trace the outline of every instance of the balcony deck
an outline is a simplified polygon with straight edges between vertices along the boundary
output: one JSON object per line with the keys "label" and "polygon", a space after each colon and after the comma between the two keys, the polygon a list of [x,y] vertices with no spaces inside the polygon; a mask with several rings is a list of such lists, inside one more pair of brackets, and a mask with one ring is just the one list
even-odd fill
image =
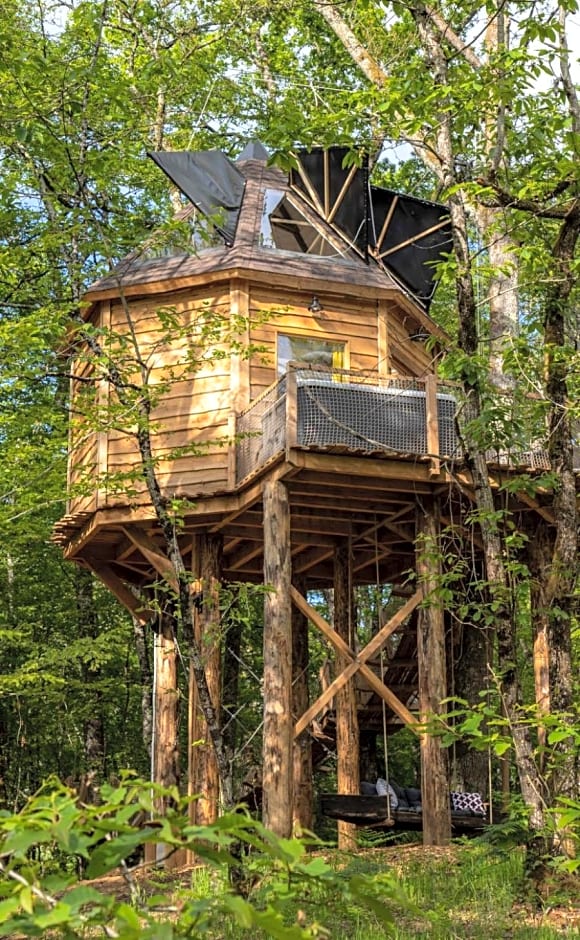
{"label": "balcony deck", "polygon": [[[263,468],[291,450],[298,449],[428,463],[433,474],[438,474],[442,463],[458,466],[464,461],[461,430],[473,415],[460,385],[438,380],[434,375],[418,378],[329,370],[297,364],[253,402],[236,420],[235,487],[243,485]],[[549,470],[549,456],[542,448],[510,453],[488,452],[489,465],[529,470]]]}
{"label": "balcony deck", "polygon": [[[422,379],[294,366],[237,417],[227,489],[209,493],[182,487],[171,493],[186,502],[182,538],[185,555],[189,550],[188,541],[195,532],[221,533],[224,541],[224,580],[260,581],[263,575],[263,484],[268,477],[285,481],[290,502],[293,571],[308,578],[312,587],[332,584],[332,556],[337,540],[348,539],[356,558],[354,575],[358,583],[374,583],[378,573],[382,581],[404,584],[404,573],[414,565],[415,519],[424,499],[437,493],[442,502],[442,524],[462,528],[462,519],[473,503],[472,481],[465,465],[460,437],[465,423],[471,416],[462,388],[429,375]],[[130,505],[106,507],[91,513],[76,513],[61,520],[54,536],[63,546],[67,557],[76,559],[101,572],[104,564],[118,577],[135,584],[147,583],[156,575],[138,547],[144,533],[154,542],[160,537],[152,505],[145,499]],[[547,454],[539,448],[518,453],[488,454],[491,484],[496,487],[521,473],[539,473],[548,468]],[[532,497],[523,489],[509,494],[506,505],[518,513],[534,512],[553,522],[551,491],[546,487]]]}

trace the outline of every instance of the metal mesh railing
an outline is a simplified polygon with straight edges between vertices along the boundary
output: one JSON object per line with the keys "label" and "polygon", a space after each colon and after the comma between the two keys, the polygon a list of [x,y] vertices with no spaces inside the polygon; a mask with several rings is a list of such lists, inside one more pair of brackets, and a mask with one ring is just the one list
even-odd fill
{"label": "metal mesh railing", "polygon": [[[342,447],[368,452],[379,451],[407,455],[424,456],[428,454],[426,381],[417,378],[385,377],[373,374],[363,376],[338,370],[330,372],[298,369],[297,373],[297,443],[304,446],[319,447]],[[436,398],[439,435],[435,456],[455,456],[458,452],[458,441],[455,426],[456,399],[453,394],[438,389]]]}
{"label": "metal mesh railing", "polygon": [[236,482],[240,482],[275,456],[284,451],[286,444],[286,376],[284,376],[267,389],[246,409],[238,417],[236,423]]}
{"label": "metal mesh railing", "polygon": [[[295,378],[296,412],[295,445],[312,448],[335,448],[366,452],[391,452],[400,455],[428,456],[426,388],[423,379],[380,376],[376,373],[356,373],[340,369],[324,369],[299,365],[290,367],[290,372]],[[287,417],[286,412],[288,385],[285,376],[268,389],[238,418],[236,476],[238,482],[285,449]],[[438,387],[436,399],[439,434],[438,453],[429,456],[459,456],[459,444],[455,428],[456,400],[453,389]]]}
{"label": "metal mesh railing", "polygon": [[[476,416],[473,403],[459,385],[438,380],[431,400],[437,404],[436,436],[428,431],[428,379],[351,372],[347,370],[293,363],[289,365],[288,373],[261,394],[237,419],[236,482],[240,482],[271,460],[283,453],[287,445],[316,449],[329,449],[461,460],[463,452],[460,438],[470,440],[470,424]],[[539,431],[536,445],[515,447],[509,451],[501,447],[486,451],[486,459],[491,465],[532,470],[548,470],[550,463]],[[290,395],[292,403],[291,425],[288,420],[288,401]],[[574,466],[580,466],[580,457],[577,451]],[[291,432],[292,440],[287,443],[287,431]]]}

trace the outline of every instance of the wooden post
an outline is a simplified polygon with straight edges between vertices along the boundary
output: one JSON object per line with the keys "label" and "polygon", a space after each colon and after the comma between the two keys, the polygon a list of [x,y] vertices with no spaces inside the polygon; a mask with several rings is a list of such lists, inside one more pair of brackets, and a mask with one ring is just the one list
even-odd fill
{"label": "wooden post", "polygon": [[[305,729],[299,736],[294,739],[293,756],[294,828],[298,830],[311,830],[313,821],[312,742],[309,731]],[[308,670],[309,660],[308,631],[308,621],[304,614],[293,605],[292,610],[292,661],[293,683],[292,705],[294,720],[298,720],[309,708]],[[303,578],[293,578],[294,587],[302,594],[306,594],[306,587]]]}
{"label": "wooden post", "polygon": [[[196,637],[204,662],[206,679],[214,708],[219,712],[221,673],[221,647],[219,603],[219,586],[221,571],[223,541],[221,535],[202,534],[195,536],[192,551],[192,571],[202,589],[201,606],[195,617]],[[190,788],[200,795],[196,807],[196,822],[203,825],[214,822],[218,815],[219,799],[219,777],[216,759],[205,721],[197,708],[191,709],[193,716],[189,737],[189,748],[192,752]],[[190,697],[195,697],[192,690]]]}
{"label": "wooden post", "polygon": [[290,513],[287,489],[281,481],[267,481],[264,486],[263,502],[264,518],[264,583],[268,589],[264,603],[264,681],[263,686],[264,706],[263,755],[263,822],[279,836],[287,837],[291,834],[293,811],[292,786],[292,618],[290,592],[291,584]]}
{"label": "wooden post", "polygon": [[[441,573],[439,538],[439,521],[434,502],[428,501],[423,504],[424,516],[419,508],[417,520],[417,572],[427,602],[425,606],[419,609],[417,622],[418,673],[420,720],[425,723],[432,716],[442,712],[441,702],[446,696],[446,664],[444,619],[442,606],[434,593],[438,589]],[[425,845],[444,845],[449,842],[451,835],[448,758],[446,750],[442,748],[438,738],[424,732],[421,736],[421,785],[423,814],[423,841]]]}
{"label": "wooden post", "polygon": [[[159,632],[155,641],[154,705],[153,766],[153,781],[166,787],[177,786],[179,782],[178,705],[177,666],[176,645],[174,635],[174,625],[171,617],[161,615],[159,619]],[[164,844],[157,844],[155,851],[155,858],[169,868],[182,864],[176,853],[166,858],[169,849]],[[167,808],[167,801],[161,798],[156,801],[156,810],[162,816]]]}
{"label": "wooden post", "polygon": [[535,686],[535,700],[538,712],[538,742],[540,747],[539,766],[543,771],[545,760],[544,748],[547,742],[546,728],[542,719],[550,713],[550,704],[548,618],[549,614],[545,591],[547,580],[547,572],[552,556],[552,545],[546,520],[538,520],[527,546],[527,556],[526,560],[530,573],[530,601],[532,617],[534,682]]}
{"label": "wooden post", "polygon": [[286,381],[286,448],[287,460],[289,450],[296,447],[298,435],[298,413],[297,380],[297,373],[295,369],[291,367],[287,370]]}
{"label": "wooden post", "polygon": [[435,374],[428,374],[425,378],[426,412],[426,437],[427,453],[431,459],[430,473],[434,475],[439,474],[440,470],[440,459],[439,428],[437,398],[437,380]]}
{"label": "wooden post", "polygon": [[[336,694],[337,789],[340,794],[358,794],[360,790],[359,759],[359,734],[356,691],[353,677]],[[337,633],[353,650],[355,647],[354,638],[355,626],[350,571],[350,554],[348,544],[342,544],[336,547],[334,557],[334,626]],[[357,847],[357,831],[355,825],[342,821],[338,821],[338,848],[344,850],[350,850]],[[337,674],[341,673],[349,664],[349,660],[337,653]]]}

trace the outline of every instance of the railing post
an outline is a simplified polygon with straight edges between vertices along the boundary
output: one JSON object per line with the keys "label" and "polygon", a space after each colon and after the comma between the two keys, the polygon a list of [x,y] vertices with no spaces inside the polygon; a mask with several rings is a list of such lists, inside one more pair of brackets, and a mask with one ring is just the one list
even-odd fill
{"label": "railing post", "polygon": [[289,451],[297,445],[297,373],[294,369],[290,368],[287,373],[286,380],[286,459],[288,459]]}
{"label": "railing post", "polygon": [[439,424],[438,419],[437,394],[437,377],[433,374],[428,374],[425,378],[426,416],[426,433],[427,453],[431,460],[430,474],[435,475],[439,474],[440,470]]}
{"label": "railing post", "polygon": [[237,445],[236,436],[237,416],[233,411],[228,418],[228,453],[227,476],[227,486],[229,490],[235,489],[237,479]]}

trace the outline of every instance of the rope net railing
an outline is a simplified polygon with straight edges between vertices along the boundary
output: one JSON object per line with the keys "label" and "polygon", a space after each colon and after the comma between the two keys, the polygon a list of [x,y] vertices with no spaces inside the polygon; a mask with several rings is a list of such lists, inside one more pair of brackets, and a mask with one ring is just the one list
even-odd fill
{"label": "rope net railing", "polygon": [[288,373],[260,395],[237,419],[236,430],[237,444],[236,481],[239,482],[285,450],[287,431],[287,406],[291,381],[295,383],[295,444],[300,447],[344,449],[366,453],[390,453],[402,456],[455,458],[461,456],[455,423],[460,389],[448,383],[438,383],[436,393],[438,437],[438,449],[434,455],[428,449],[426,381],[418,378],[395,376],[383,376],[373,372],[360,373],[342,369],[292,364]]}
{"label": "rope net railing", "polygon": [[238,483],[286,449],[286,395],[287,381],[286,376],[283,376],[256,398],[236,419],[236,482]]}
{"label": "rope net railing", "polygon": [[[359,375],[341,370],[330,372],[298,369],[296,373],[297,389],[297,444],[311,447],[340,447],[367,452],[391,452],[399,455],[428,456],[426,385],[424,380],[397,376],[385,377],[374,374]],[[437,415],[439,427],[439,448],[436,456],[453,456],[459,451],[454,421],[457,404],[454,396],[437,392]]]}

